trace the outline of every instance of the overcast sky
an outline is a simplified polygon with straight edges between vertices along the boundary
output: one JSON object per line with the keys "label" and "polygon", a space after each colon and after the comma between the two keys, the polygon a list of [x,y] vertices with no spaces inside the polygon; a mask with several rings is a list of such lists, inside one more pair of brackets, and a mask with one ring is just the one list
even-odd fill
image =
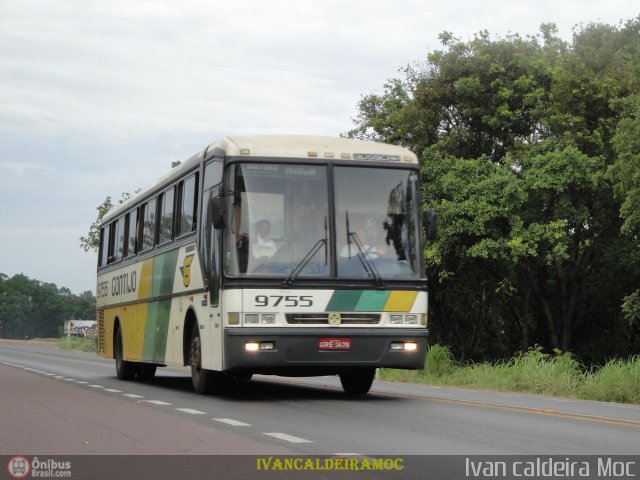
{"label": "overcast sky", "polygon": [[569,41],[574,25],[594,21],[616,24],[639,15],[638,0],[483,0],[436,1],[432,0],[273,0],[269,1],[213,0],[139,1],[131,0],[0,0],[0,272],[10,275],[18,273],[69,288],[75,293],[95,289],[96,254],[81,251],[78,239],[96,218],[96,207],[109,195],[116,197],[151,183],[169,169],[172,161],[185,159],[216,139],[226,135],[279,133],[337,135],[350,129],[360,95],[382,90],[385,80],[397,76],[398,68],[425,58],[427,53],[439,47],[438,34],[446,30],[466,40],[483,28],[500,37],[507,33],[536,34],[542,22],[556,22],[561,36]]}

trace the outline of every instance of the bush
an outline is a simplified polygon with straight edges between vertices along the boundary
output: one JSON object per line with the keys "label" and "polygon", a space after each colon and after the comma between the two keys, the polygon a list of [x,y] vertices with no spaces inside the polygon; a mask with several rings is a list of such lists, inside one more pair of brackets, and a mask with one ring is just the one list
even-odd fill
{"label": "bush", "polygon": [[640,404],[640,356],[636,356],[628,361],[612,360],[603,367],[592,372],[584,373],[584,367],[569,353],[556,350],[553,354],[544,353],[539,346],[516,356],[507,361],[461,365],[456,362],[450,350],[446,346],[432,345],[427,353],[424,369],[418,372],[392,369],[380,369],[380,378],[384,380],[468,387],[489,390],[519,392],[605,401]]}
{"label": "bush", "polygon": [[640,404],[640,356],[636,356],[626,362],[619,360],[611,360],[604,366],[589,376],[589,377],[581,389],[579,396],[583,398],[602,401]]}
{"label": "bush", "polygon": [[57,343],[58,348],[69,350],[77,350],[87,352],[96,352],[96,345],[95,340],[91,339],[87,339],[80,337],[70,337],[69,339],[65,338],[59,339]]}

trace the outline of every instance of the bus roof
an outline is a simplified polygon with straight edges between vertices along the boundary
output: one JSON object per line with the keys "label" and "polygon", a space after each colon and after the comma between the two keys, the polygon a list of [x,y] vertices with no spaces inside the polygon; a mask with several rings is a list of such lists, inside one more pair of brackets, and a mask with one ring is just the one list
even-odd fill
{"label": "bus roof", "polygon": [[333,161],[355,161],[388,163],[415,164],[419,163],[415,154],[406,148],[395,145],[340,137],[293,135],[262,135],[258,136],[243,136],[225,137],[212,143],[204,150],[194,155],[175,168],[168,172],[148,187],[141,190],[126,201],[111,208],[103,218],[102,223],[108,222],[141,199],[161,191],[187,172],[196,168],[204,158],[219,157],[303,158]]}
{"label": "bus roof", "polygon": [[227,137],[210,144],[209,150],[219,148],[229,156],[308,158],[315,158],[341,160],[351,160],[418,163],[416,155],[408,149],[394,145],[340,137],[289,135],[270,135],[268,136],[247,136]]}

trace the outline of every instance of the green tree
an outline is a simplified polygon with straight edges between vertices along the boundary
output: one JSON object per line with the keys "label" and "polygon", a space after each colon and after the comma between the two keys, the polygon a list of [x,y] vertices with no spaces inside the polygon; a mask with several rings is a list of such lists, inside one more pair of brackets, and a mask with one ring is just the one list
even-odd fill
{"label": "green tree", "polygon": [[455,347],[459,358],[500,356],[540,343],[550,348],[575,349],[589,361],[601,361],[605,356],[625,351],[631,337],[619,311],[622,298],[632,292],[640,277],[637,259],[637,242],[620,232],[619,201],[615,198],[611,179],[617,179],[616,190],[620,199],[631,198],[625,219],[633,218],[633,166],[637,164],[638,145],[627,138],[636,135],[635,114],[620,122],[621,112],[634,112],[633,95],[637,94],[640,54],[639,17],[621,26],[590,24],[576,29],[571,44],[557,38],[555,25],[543,24],[540,36],[523,38],[517,35],[493,39],[484,31],[466,43],[445,32],[440,37],[444,49],[429,53],[426,62],[403,69],[404,78],[388,81],[382,94],[363,96],[351,136],[402,144],[422,155],[426,207],[438,213],[439,235],[426,246],[432,326],[437,336]]}
{"label": "green tree", "polygon": [[[92,223],[86,236],[80,236],[80,245],[86,253],[91,250],[97,253],[100,242],[100,228],[102,219],[114,205],[110,196],[107,196],[105,200],[97,208],[97,215],[96,220]],[[118,206],[133,196],[130,193],[124,192],[118,202]]]}

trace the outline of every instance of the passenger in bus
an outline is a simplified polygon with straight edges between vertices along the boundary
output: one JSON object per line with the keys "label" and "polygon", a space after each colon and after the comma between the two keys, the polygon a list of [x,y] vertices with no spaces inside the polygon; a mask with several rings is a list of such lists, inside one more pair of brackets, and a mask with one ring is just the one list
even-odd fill
{"label": "passenger in bus", "polygon": [[269,236],[271,225],[269,221],[264,218],[256,223],[255,228],[256,234],[252,243],[252,254],[254,258],[259,259],[270,258],[274,256],[278,249],[276,244]]}

